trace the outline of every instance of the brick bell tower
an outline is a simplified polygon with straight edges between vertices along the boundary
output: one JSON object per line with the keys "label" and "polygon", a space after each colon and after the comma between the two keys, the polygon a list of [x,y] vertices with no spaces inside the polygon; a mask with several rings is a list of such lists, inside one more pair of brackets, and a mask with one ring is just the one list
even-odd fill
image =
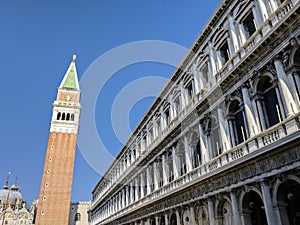
{"label": "brick bell tower", "polygon": [[40,225],[68,225],[68,220],[69,216],[73,174],[77,135],[79,127],[79,120],[81,108],[80,101],[80,92],[75,62],[77,56],[73,55],[73,59],[57,91],[57,97],[53,104],[53,110],[47,149],[41,185],[35,224]]}

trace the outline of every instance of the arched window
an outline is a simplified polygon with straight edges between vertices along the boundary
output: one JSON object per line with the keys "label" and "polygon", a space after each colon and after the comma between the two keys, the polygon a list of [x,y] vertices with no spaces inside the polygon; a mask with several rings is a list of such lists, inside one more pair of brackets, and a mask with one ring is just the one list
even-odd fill
{"label": "arched window", "polygon": [[71,113],[71,121],[74,121],[74,117],[75,118],[73,113],[72,115]]}
{"label": "arched window", "polygon": [[216,115],[215,117],[216,112],[214,111],[213,110],[212,114],[206,115],[204,119],[201,122],[202,127],[203,125],[203,130],[206,136],[207,136],[208,144],[207,148],[209,151],[210,159],[212,159],[218,156],[222,152],[221,148],[220,139],[219,125]]}
{"label": "arched window", "polygon": [[62,115],[62,120],[65,120],[65,116],[66,116],[64,112]]}
{"label": "arched window", "polygon": [[73,220],[77,221],[81,221],[81,214],[80,213],[76,213],[75,215],[75,219]]}
{"label": "arched window", "polygon": [[193,168],[196,168],[200,166],[202,162],[201,156],[200,145],[199,136],[197,132],[193,132],[191,135],[190,142],[190,146],[192,149],[192,154]]}
{"label": "arched window", "polygon": [[177,146],[177,155],[179,163],[178,163],[180,168],[179,172],[179,176],[180,176],[184,175],[187,171],[186,165],[185,148],[183,142],[184,141],[180,141]]}
{"label": "arched window", "polygon": [[67,113],[66,120],[69,121],[70,119],[70,113]]}
{"label": "arched window", "polygon": [[57,120],[60,120],[61,116],[61,112],[58,112],[57,116]]}
{"label": "arched window", "polygon": [[266,214],[264,209],[264,205],[262,200],[258,193],[257,193],[254,191],[250,191],[243,196],[242,208],[244,213],[245,211],[244,217],[248,223],[250,225],[254,225],[267,224]]}
{"label": "arched window", "polygon": [[257,97],[256,101],[261,123],[263,129],[266,129],[277,124],[280,120],[279,115],[282,119],[281,111],[279,110],[281,109],[278,98],[276,97],[280,95],[279,90],[275,88],[270,77],[268,76],[263,76],[259,81],[257,85]]}
{"label": "arched window", "polygon": [[229,111],[228,120],[229,127],[231,136],[232,145],[235,146],[245,141],[247,138],[245,123],[244,112],[242,107],[239,101],[237,100],[235,100],[230,103],[228,111]]}
{"label": "arched window", "polygon": [[250,11],[245,17],[242,22],[242,23],[244,30],[246,38],[249,39],[252,35],[253,34],[254,34],[257,28],[256,29],[255,21],[252,11]]}

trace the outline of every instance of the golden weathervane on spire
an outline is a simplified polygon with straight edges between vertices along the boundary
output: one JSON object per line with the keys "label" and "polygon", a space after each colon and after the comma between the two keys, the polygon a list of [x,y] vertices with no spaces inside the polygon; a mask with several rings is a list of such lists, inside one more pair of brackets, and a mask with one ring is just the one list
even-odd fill
{"label": "golden weathervane on spire", "polygon": [[75,62],[76,58],[76,54],[73,54],[72,62]]}

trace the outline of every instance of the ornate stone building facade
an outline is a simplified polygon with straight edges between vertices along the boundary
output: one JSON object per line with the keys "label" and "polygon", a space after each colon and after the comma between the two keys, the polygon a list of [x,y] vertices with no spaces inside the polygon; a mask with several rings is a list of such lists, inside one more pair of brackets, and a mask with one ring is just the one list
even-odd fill
{"label": "ornate stone building facade", "polygon": [[4,225],[30,225],[34,224],[35,220],[36,209],[37,201],[34,201],[29,210],[26,206],[26,202],[23,199],[22,195],[16,182],[9,188],[8,182],[7,181],[2,190],[0,190],[0,223]]}
{"label": "ornate stone building facade", "polygon": [[78,202],[74,203],[71,203],[70,209],[69,220],[69,225],[88,225],[88,213],[87,213],[90,206],[90,202]]}
{"label": "ornate stone building facade", "polygon": [[223,0],[216,11],[166,85],[105,174],[94,189],[90,212],[90,224],[95,225],[104,224],[183,225],[300,225],[300,219],[300,106],[299,102],[300,86],[300,19],[299,0]]}

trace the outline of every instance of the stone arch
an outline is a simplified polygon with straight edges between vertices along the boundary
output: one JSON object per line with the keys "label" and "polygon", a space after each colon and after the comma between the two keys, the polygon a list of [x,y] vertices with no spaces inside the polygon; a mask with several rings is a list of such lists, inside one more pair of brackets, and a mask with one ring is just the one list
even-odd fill
{"label": "stone arch", "polygon": [[290,45],[292,46],[289,58],[289,65],[300,65],[300,49],[299,44],[300,46],[299,40],[296,38],[292,38],[290,41]]}
{"label": "stone arch", "polygon": [[267,224],[266,213],[265,215],[264,204],[262,199],[262,195],[259,189],[255,187],[251,186],[247,187],[248,191],[243,191],[240,196],[239,201],[240,208],[243,216],[244,224],[255,225],[262,225]]}
{"label": "stone arch", "polygon": [[182,215],[182,217],[183,225],[192,225],[193,223],[191,216],[190,208],[186,207],[183,212]]}
{"label": "stone arch", "polygon": [[217,43],[218,45],[218,41],[219,43],[221,39],[225,38],[225,39],[229,36],[228,31],[229,30],[223,27],[219,27],[218,31],[213,35],[212,42],[215,47]]}
{"label": "stone arch", "polygon": [[177,225],[177,217],[175,213],[176,212],[171,212],[169,219],[170,217],[169,222],[169,224],[172,225]]}
{"label": "stone arch", "polygon": [[299,224],[300,222],[300,207],[299,203],[300,199],[300,181],[299,177],[292,175],[287,175],[289,176],[284,176],[278,179],[277,180],[274,186],[273,191],[273,202],[276,208],[276,211],[278,219],[280,219],[282,224]]}
{"label": "stone arch", "polygon": [[156,221],[155,217],[151,217],[149,223],[151,225],[156,225]]}
{"label": "stone arch", "polygon": [[208,208],[206,204],[204,203],[203,203],[197,207],[196,214],[196,219],[198,224],[201,225],[209,225],[209,217]]}
{"label": "stone arch", "polygon": [[262,75],[259,71],[259,74],[257,78],[253,83],[253,89],[255,94],[259,93],[259,83],[264,79],[269,79],[272,83],[275,79],[275,78],[274,74],[268,71],[265,71]]}
{"label": "stone arch", "polygon": [[228,198],[227,196],[223,196],[223,199],[217,202],[219,203],[216,206],[216,218],[219,223],[219,224],[226,225],[231,225],[233,221],[233,217],[232,212],[231,202]]}
{"label": "stone arch", "polygon": [[163,213],[159,218],[159,225],[165,225],[165,217]]}

